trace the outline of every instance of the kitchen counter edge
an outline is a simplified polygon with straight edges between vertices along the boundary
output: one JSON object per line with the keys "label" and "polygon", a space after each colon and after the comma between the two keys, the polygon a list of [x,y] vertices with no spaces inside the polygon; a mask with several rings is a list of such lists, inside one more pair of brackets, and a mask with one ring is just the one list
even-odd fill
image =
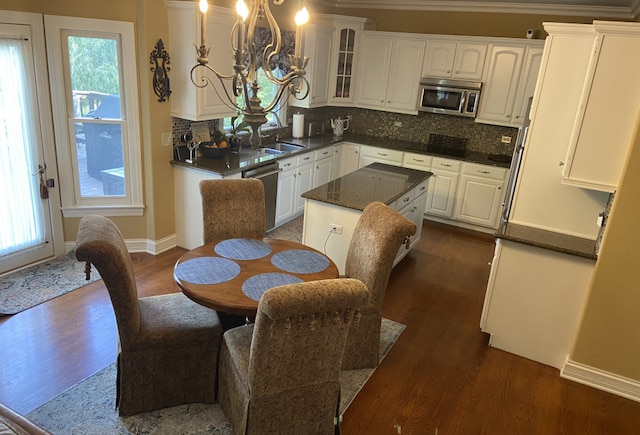
{"label": "kitchen counter edge", "polygon": [[522,225],[507,222],[500,225],[494,235],[497,238],[520,243],[549,250],[593,260],[597,260],[596,248],[596,244],[595,240],[588,239]]}

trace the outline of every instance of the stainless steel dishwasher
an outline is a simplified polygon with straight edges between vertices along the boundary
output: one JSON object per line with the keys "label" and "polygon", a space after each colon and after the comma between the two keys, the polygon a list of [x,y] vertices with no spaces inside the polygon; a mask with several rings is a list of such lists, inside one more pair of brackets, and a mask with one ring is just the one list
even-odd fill
{"label": "stainless steel dishwasher", "polygon": [[277,196],[279,166],[278,162],[274,162],[269,164],[248,170],[242,172],[242,177],[259,179],[264,183],[266,218],[266,226],[267,232],[275,227],[275,219]]}

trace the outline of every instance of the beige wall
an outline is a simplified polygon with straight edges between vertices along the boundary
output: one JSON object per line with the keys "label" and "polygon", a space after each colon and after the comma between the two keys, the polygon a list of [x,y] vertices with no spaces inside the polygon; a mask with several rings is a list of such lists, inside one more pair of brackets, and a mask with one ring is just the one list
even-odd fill
{"label": "beige wall", "polygon": [[[639,265],[640,251],[640,202],[638,198],[640,187],[640,136],[636,135],[614,202],[606,228],[606,232],[594,273],[588,301],[575,345],[571,357],[574,361],[640,381],[640,269]],[[636,126],[640,127],[640,116]]]}

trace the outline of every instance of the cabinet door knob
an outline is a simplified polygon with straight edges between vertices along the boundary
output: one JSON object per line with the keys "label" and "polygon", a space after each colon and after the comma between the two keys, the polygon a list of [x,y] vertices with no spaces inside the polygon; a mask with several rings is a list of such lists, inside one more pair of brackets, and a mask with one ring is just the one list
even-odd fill
{"label": "cabinet door knob", "polygon": [[564,166],[565,163],[561,161],[560,160],[559,165],[560,167]]}

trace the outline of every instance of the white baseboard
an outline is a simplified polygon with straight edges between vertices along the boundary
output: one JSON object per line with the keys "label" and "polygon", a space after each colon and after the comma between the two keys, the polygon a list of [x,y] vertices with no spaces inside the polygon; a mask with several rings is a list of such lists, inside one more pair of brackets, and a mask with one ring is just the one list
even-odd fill
{"label": "white baseboard", "polygon": [[[153,255],[157,255],[172,248],[177,246],[176,235],[175,234],[156,241],[147,239],[129,239],[124,241],[130,253],[139,252],[145,252]],[[69,252],[75,248],[75,241],[65,241],[65,252]]]}
{"label": "white baseboard", "polygon": [[640,403],[640,381],[628,378],[611,373],[576,362],[567,359],[565,364],[560,373],[562,378],[577,382],[585,385],[636,401]]}

